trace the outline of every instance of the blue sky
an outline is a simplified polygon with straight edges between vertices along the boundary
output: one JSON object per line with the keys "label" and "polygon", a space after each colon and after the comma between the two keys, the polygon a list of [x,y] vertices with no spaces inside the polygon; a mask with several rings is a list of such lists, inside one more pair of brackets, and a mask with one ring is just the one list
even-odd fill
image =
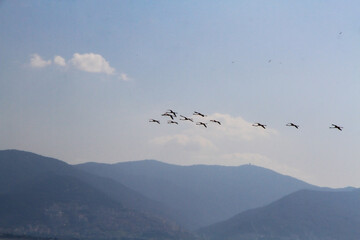
{"label": "blue sky", "polygon": [[[112,1],[0,1],[0,149],[16,148],[54,157],[73,163],[89,161],[108,162],[154,159],[176,164],[207,164],[238,165],[252,163],[320,185],[338,187],[351,185],[359,187],[360,152],[358,145],[360,138],[360,114],[358,110],[360,103],[360,3],[355,1]],[[176,126],[166,124],[167,118],[159,116],[169,108],[189,117],[196,110],[208,115],[204,122],[214,118],[221,120],[222,126],[209,124],[207,129],[182,121]],[[332,122],[344,126],[344,132],[328,129]],[[269,125],[267,130],[252,127],[254,121]],[[300,125],[299,131],[285,126],[290,121]],[[149,118],[161,119],[161,125],[148,123]]]}

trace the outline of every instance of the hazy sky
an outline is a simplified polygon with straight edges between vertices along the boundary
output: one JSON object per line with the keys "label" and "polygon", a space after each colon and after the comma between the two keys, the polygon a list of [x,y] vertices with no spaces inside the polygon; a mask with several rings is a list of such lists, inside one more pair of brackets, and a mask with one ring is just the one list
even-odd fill
{"label": "hazy sky", "polygon": [[[132,1],[25,1],[0,1],[0,149],[19,149],[57,158],[73,164],[87,161],[112,162],[152,159],[182,165],[201,164],[240,165],[250,163],[268,168],[322,186],[340,187],[349,185],[360,187],[360,2],[331,0],[287,1]],[[160,115],[170,108],[183,115],[207,122],[212,119],[223,121],[221,126],[209,122],[208,128],[178,120],[180,125],[168,125],[167,118]],[[192,115],[194,110],[208,115],[205,120]],[[252,126],[257,121],[269,126],[266,130]],[[328,127],[333,123],[343,126],[343,132]],[[299,130],[284,125],[289,122],[300,124]],[[151,118],[159,119],[161,124],[147,122]]]}

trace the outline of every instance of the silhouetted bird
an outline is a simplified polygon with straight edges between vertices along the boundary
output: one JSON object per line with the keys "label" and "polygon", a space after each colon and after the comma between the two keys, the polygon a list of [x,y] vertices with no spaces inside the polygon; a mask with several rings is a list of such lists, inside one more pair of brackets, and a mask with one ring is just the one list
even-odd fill
{"label": "silhouetted bird", "polygon": [[168,124],[177,124],[178,126],[178,122],[170,120],[168,120]]}
{"label": "silhouetted bird", "polygon": [[174,118],[172,114],[168,113],[165,113],[160,116],[167,116],[171,118],[173,121]]}
{"label": "silhouetted bird", "polygon": [[168,112],[165,113],[168,113],[173,114],[174,117],[177,117],[176,113],[177,115],[177,113],[170,109],[169,108]]}
{"label": "silhouetted bird", "polygon": [[207,123],[199,122],[197,122],[196,125],[201,125],[205,127],[206,129],[207,127]]}
{"label": "silhouetted bird", "polygon": [[210,122],[213,122],[218,124],[221,125],[221,122],[216,120],[210,120]]}
{"label": "silhouetted bird", "polygon": [[295,125],[294,123],[289,123],[285,125],[287,126],[291,126],[296,128],[297,130],[299,127],[299,125]]}
{"label": "silhouetted bird", "polygon": [[256,123],[251,126],[259,127],[263,127],[261,128],[266,129],[266,125],[260,124],[261,123]]}
{"label": "silhouetted bird", "polygon": [[159,120],[151,119],[150,118],[149,122],[152,122],[160,124],[160,121]]}
{"label": "silhouetted bird", "polygon": [[182,115],[179,115],[183,118],[179,120],[187,120],[193,122],[193,119],[191,118],[186,117]]}
{"label": "silhouetted bird", "polygon": [[207,116],[199,112],[194,111],[193,115],[197,115],[203,117]]}
{"label": "silhouetted bird", "polygon": [[328,128],[332,128],[337,129],[341,131],[342,131],[342,128],[344,128],[337,125],[333,124],[331,125],[333,126]]}

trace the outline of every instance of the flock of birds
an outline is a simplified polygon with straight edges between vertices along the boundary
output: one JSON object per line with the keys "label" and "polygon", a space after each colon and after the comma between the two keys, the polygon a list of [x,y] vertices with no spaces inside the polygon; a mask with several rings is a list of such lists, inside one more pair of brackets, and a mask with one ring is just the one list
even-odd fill
{"label": "flock of birds", "polygon": [[[335,124],[332,124],[329,128],[337,129],[341,131],[342,131],[343,127],[341,127]],[[268,126],[260,123],[256,123],[251,126],[258,127],[263,127],[261,128],[266,129],[266,126]],[[300,126],[293,123],[289,123],[285,125],[288,126],[293,127],[297,129],[300,128],[298,127]]]}
{"label": "flock of birds", "polygon": [[[178,117],[177,112],[174,111],[170,109],[164,113],[160,115],[172,119],[167,121],[168,124],[174,124],[178,125],[178,122],[174,119]],[[180,120],[194,122],[193,118],[188,117],[181,115],[180,116]],[[335,124],[333,124],[328,128],[334,129],[338,129],[336,130],[342,131],[343,127],[339,126]],[[261,127],[265,130],[267,125],[259,123],[255,123],[251,126],[257,127]],[[298,125],[291,122],[286,124],[286,126],[293,127],[297,129],[299,129],[299,125]],[[207,116],[206,115],[196,111],[194,111],[193,114],[195,116],[199,116],[203,118]],[[196,122],[196,125],[202,126],[206,128],[208,123],[202,122],[204,121],[202,121]],[[149,122],[160,124],[160,120],[154,119],[150,119]],[[215,123],[219,125],[221,125],[220,121],[214,119],[210,119],[210,122]]]}
{"label": "flock of birds", "polygon": [[[174,124],[178,125],[179,122],[174,119],[178,117],[177,113],[178,115],[178,113],[170,109],[165,112],[166,113],[161,114],[161,116],[168,117],[172,120],[170,120],[167,121],[168,124]],[[193,118],[187,117],[183,115],[179,115],[180,116],[179,120],[184,121],[194,122]],[[206,123],[203,121],[198,121],[197,123],[196,121],[196,125],[202,126],[206,128],[207,128],[208,123]],[[203,118],[207,117],[206,115],[196,111],[194,111],[193,115],[195,116],[199,116]],[[209,121],[216,124],[221,125],[221,122],[217,120],[214,119],[210,119]],[[149,122],[151,122],[160,124],[160,120],[154,119],[150,119]]]}
{"label": "flock of birds", "polygon": [[[178,125],[179,122],[174,119],[177,118],[177,112],[174,111],[170,109],[169,108],[166,112],[161,115],[161,116],[168,117],[172,120],[167,121],[168,124],[174,124]],[[180,120],[194,122],[193,118],[188,117],[181,115],[180,116]],[[342,131],[343,127],[340,126],[335,124],[330,124],[332,125],[328,128],[334,129],[338,129],[336,130]],[[266,129],[267,125],[260,123],[259,124],[258,122],[251,125],[255,127],[260,127],[264,129]],[[286,124],[286,126],[293,127],[297,129],[299,129],[299,125],[298,125],[291,122]],[[197,126],[198,125],[202,126],[206,128],[208,123],[202,122],[204,121],[195,122]],[[202,117],[203,118],[207,116],[194,110],[193,115]],[[221,126],[221,122],[217,120],[211,118],[210,122],[215,123]],[[149,122],[160,124],[160,120],[154,119],[150,119]],[[268,63],[272,63],[272,59],[268,59]],[[338,36],[342,35],[343,32],[338,32]],[[232,61],[233,64],[236,61]]]}

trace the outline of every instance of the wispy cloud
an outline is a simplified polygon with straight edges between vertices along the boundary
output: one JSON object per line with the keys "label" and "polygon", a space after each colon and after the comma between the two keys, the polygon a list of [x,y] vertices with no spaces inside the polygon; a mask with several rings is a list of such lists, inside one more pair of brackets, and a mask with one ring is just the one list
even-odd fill
{"label": "wispy cloud", "polygon": [[128,76],[127,74],[123,73],[120,74],[120,79],[124,81],[130,81],[131,80]]}
{"label": "wispy cloud", "polygon": [[111,67],[109,63],[105,58],[98,54],[91,53],[87,53],[83,54],[75,53],[72,58],[69,62],[76,68],[83,71],[87,72],[98,73],[104,73],[110,75],[115,73],[115,69]]}
{"label": "wispy cloud", "polygon": [[[194,124],[186,124],[178,134],[158,137],[153,139],[152,143],[164,144],[171,141],[176,142],[181,145],[197,142],[203,147],[214,146],[213,142],[224,142],[228,141],[235,142],[251,142],[263,139],[268,139],[272,135],[277,135],[277,130],[270,128],[265,129],[253,127],[251,122],[246,121],[241,117],[234,117],[228,114],[215,113],[207,116],[206,119],[201,118],[197,119],[194,116],[194,121],[200,121],[208,122],[208,127],[207,129],[197,126]],[[217,120],[221,122],[221,125],[209,122],[212,119]]]}
{"label": "wispy cloud", "polygon": [[209,133],[218,137],[224,136],[222,137],[235,137],[244,140],[249,141],[260,138],[267,138],[278,133],[275,129],[270,128],[264,129],[260,128],[256,128],[252,126],[253,123],[247,121],[240,116],[234,117],[228,114],[215,113],[208,116],[209,119],[219,120],[223,124],[220,126],[211,126],[213,129],[213,131]]}
{"label": "wispy cloud", "polygon": [[56,64],[60,66],[66,66],[66,62],[64,58],[60,56],[55,56],[54,59],[54,64]]}
{"label": "wispy cloud", "polygon": [[[182,124],[178,133],[170,135],[167,134],[158,136],[150,140],[150,144],[159,154],[159,159],[162,156],[171,156],[171,158],[181,161],[185,163],[183,159],[191,159],[199,163],[208,163],[226,165],[237,165],[251,162],[261,165],[269,165],[269,159],[266,155],[266,148],[268,144],[273,141],[273,137],[278,135],[276,130],[271,128],[263,129],[256,128],[252,126],[253,123],[246,120],[239,116],[232,116],[228,114],[214,113],[204,118],[194,116],[194,121],[201,121],[208,122],[208,128],[204,128],[190,123]],[[221,124],[209,122],[212,119],[219,120]]]}
{"label": "wispy cloud", "polygon": [[30,62],[30,66],[36,68],[42,68],[54,64],[63,67],[67,66],[71,68],[90,73],[99,73],[118,76],[119,79],[123,81],[130,81],[131,79],[125,72],[120,73],[116,73],[116,69],[110,66],[110,64],[102,55],[93,53],[86,53],[82,54],[78,53],[74,53],[72,58],[67,61],[63,57],[58,55],[54,56],[53,61],[49,60],[44,60],[40,55],[35,53],[35,54],[31,55]]}
{"label": "wispy cloud", "polygon": [[47,61],[43,59],[42,58],[42,57],[37,54],[32,54],[31,58],[30,59],[30,66],[36,68],[42,68],[47,66],[51,64],[51,60],[47,60]]}

